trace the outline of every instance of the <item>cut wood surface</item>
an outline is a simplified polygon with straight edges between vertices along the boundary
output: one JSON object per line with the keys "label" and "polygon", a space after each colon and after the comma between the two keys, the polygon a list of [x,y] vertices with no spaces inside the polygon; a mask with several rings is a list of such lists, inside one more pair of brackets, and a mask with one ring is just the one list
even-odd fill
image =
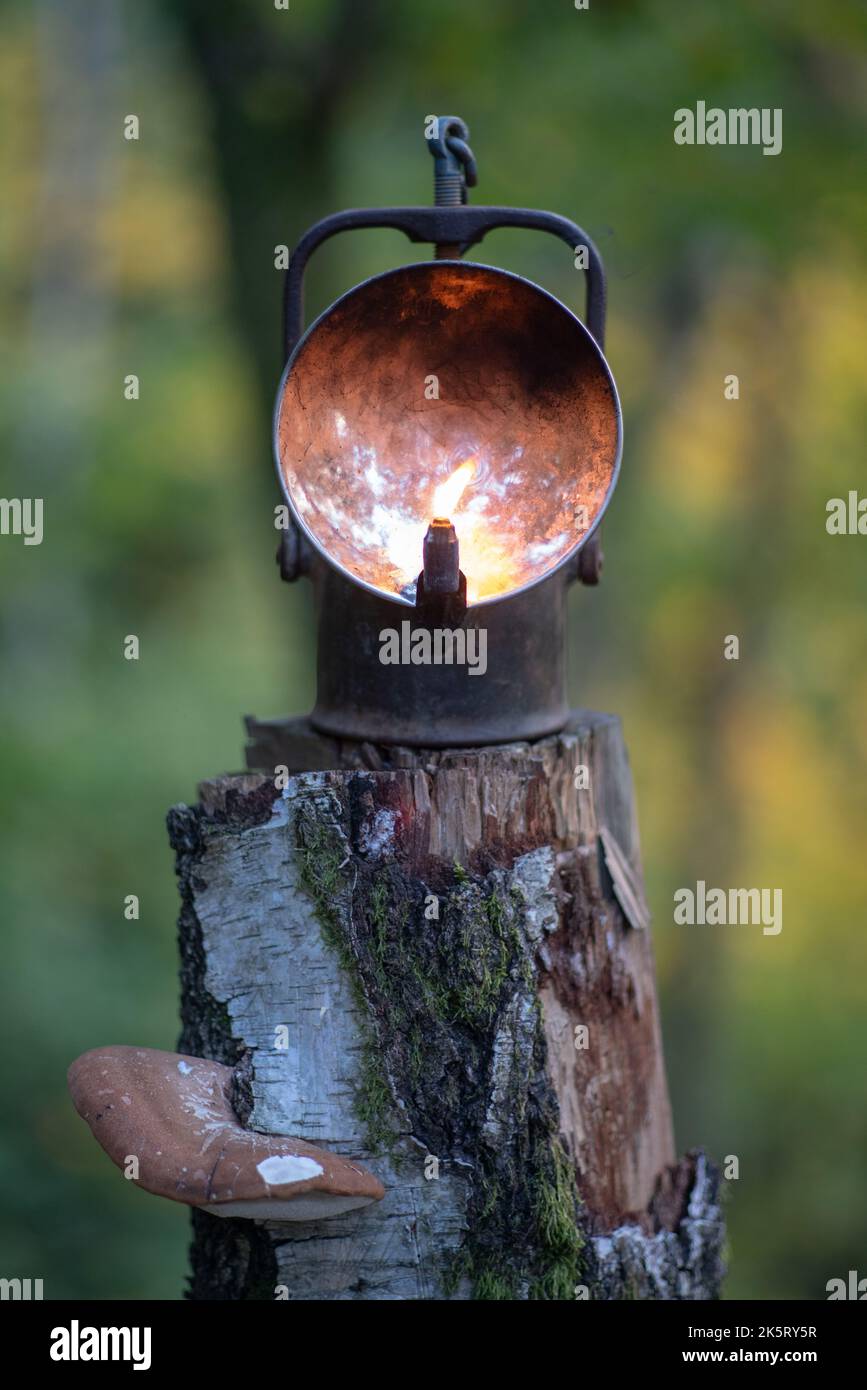
{"label": "cut wood surface", "polygon": [[340,1218],[294,1226],[194,1216],[192,1296],[197,1298],[382,1299],[509,1298],[710,1298],[719,1293],[723,1231],[716,1170],[700,1152],[675,1161],[631,780],[619,722],[609,715],[578,711],[562,734],[534,743],[435,752],[336,742],[315,733],[305,720],[248,721],[250,771],[202,783],[199,804],[169,813],[181,889],[182,1050],[236,1067],[239,1118],[257,1130],[293,1135],[364,1162],[386,1187],[383,1201]]}

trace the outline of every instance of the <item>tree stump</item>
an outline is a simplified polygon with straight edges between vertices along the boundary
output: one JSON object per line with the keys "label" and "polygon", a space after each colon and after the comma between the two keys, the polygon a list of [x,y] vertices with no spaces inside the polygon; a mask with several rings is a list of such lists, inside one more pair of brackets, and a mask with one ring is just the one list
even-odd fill
{"label": "tree stump", "polygon": [[253,1129],[292,1135],[360,1160],[382,1180],[387,1196],[372,1206],[316,1224],[240,1221],[193,1213],[192,1299],[704,1299],[717,1297],[723,1270],[719,1176],[701,1151],[675,1161],[630,771],[619,723],[613,716],[578,711],[562,734],[536,742],[439,752],[339,742],[318,735],[305,720],[247,721],[249,772],[204,782],[197,807],[176,806],[168,815],[181,889],[182,1051],[233,1065],[238,1116]]}

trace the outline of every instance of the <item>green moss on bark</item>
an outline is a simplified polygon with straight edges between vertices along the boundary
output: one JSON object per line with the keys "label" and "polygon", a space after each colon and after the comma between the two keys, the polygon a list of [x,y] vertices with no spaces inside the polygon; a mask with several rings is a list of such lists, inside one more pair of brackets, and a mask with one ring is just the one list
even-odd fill
{"label": "green moss on bark", "polygon": [[377,1042],[358,965],[341,909],[346,887],[342,872],[346,859],[345,845],[338,828],[317,817],[308,803],[303,803],[297,813],[295,827],[298,864],[302,883],[313,901],[326,941],[335,952],[348,978],[359,1012],[359,1024],[363,1033],[361,1061],[354,1103],[355,1112],[365,1136],[366,1145],[373,1152],[387,1151],[393,1146],[397,1130],[394,1117],[394,1105],[387,1077],[380,1062]]}

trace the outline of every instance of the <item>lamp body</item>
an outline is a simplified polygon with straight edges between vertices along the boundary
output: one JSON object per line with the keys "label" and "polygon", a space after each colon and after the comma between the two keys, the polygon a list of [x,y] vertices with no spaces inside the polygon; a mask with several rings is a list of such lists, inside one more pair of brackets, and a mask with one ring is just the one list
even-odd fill
{"label": "lamp body", "polygon": [[[314,586],[317,626],[317,697],[310,721],[319,732],[341,739],[414,747],[460,747],[537,739],[561,730],[569,716],[565,693],[566,589],[576,579],[595,584],[601,563],[597,529],[617,481],[623,428],[616,387],[603,355],[604,273],[596,248],[577,225],[554,215],[512,208],[351,210],[310,228],[292,256],[286,284],[286,362],[274,413],[276,471],[292,517],[281,560],[285,579],[306,572]],[[345,294],[304,331],[302,283],[310,252],[334,233],[374,225],[399,227],[412,241],[429,240],[464,251],[497,226],[532,226],[587,250],[587,326],[544,289],[500,269],[451,259],[411,265],[375,277]],[[460,549],[461,603],[444,612],[427,606],[427,585],[419,583],[425,535],[436,517],[453,523]]]}

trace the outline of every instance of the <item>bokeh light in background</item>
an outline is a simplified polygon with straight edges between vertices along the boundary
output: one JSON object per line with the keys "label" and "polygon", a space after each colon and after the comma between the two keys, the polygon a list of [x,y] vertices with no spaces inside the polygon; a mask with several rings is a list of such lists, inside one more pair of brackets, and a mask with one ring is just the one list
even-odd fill
{"label": "bokeh light in background", "polygon": [[[134,5],[131,0],[42,0],[7,4],[0,22],[3,219],[2,495],[45,497],[43,545],[0,544],[3,936],[0,1274],[44,1278],[46,1297],[179,1297],[184,1283],[187,1214],[121,1183],[73,1113],[64,1086],[65,1065],[86,1047],[119,1041],[173,1048],[177,1036],[176,893],[162,816],[203,777],[241,765],[241,713],[303,712],[313,700],[312,641],[306,588],[277,582],[269,412],[280,369],[278,244],[293,242],[310,221],[342,206],[430,201],[431,166],[421,141],[425,114],[456,110],[468,120],[481,171],[476,200],[548,207],[578,219],[599,241],[611,278],[608,354],[624,400],[625,466],[604,530],[607,567],[601,588],[572,596],[573,701],[622,714],[636,778],[678,1141],[741,1160],[729,1203],[732,1297],[824,1298],[826,1281],[862,1264],[867,1243],[867,1103],[864,1098],[867,694],[865,538],[826,535],[825,502],[865,483],[867,288],[863,170],[867,21],[859,5],[612,3],[586,11],[495,0],[388,3],[300,0],[287,12],[226,0]],[[718,105],[783,107],[783,153],[674,146],[673,110],[701,98]],[[784,929],[674,927],[672,893],[703,878],[711,885],[782,888]],[[310,314],[364,277],[419,256],[398,234],[370,233],[335,240],[312,264]],[[583,290],[568,251],[542,236],[500,231],[474,255],[529,277],[578,308]],[[123,661],[123,638],[140,636],[141,660]],[[141,117],[141,140],[122,139],[128,112]],[[722,659],[726,634],[740,636],[740,661]],[[140,895],[141,920],[124,920],[124,897]],[[740,376],[740,401],[723,399],[726,374]],[[123,399],[127,374],[140,376],[141,400]]]}

